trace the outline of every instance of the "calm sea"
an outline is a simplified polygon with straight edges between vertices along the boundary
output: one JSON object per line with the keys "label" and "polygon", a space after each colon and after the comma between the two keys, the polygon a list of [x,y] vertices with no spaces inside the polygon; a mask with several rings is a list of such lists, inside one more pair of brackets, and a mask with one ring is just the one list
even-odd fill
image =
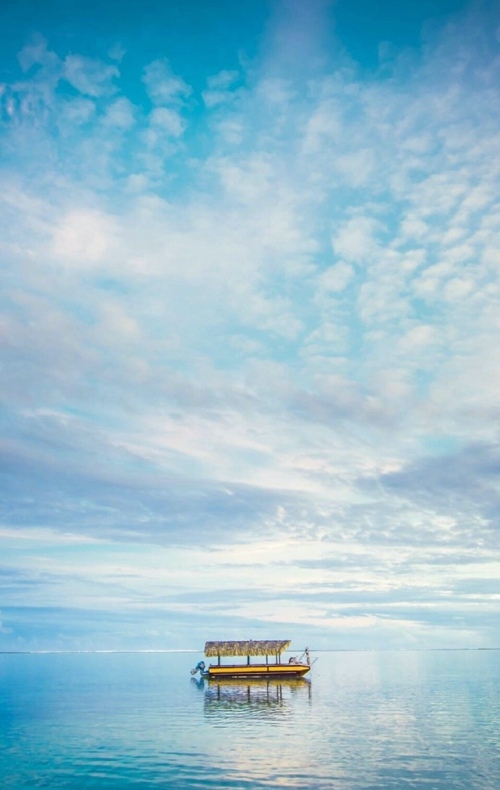
{"label": "calm sea", "polygon": [[4,790],[61,788],[121,790],[125,788],[326,788],[351,789],[420,788],[428,790],[499,790],[500,782],[500,651],[392,652],[388,653],[320,652],[309,681],[258,683],[214,683],[192,680],[189,670],[202,655],[186,654],[0,654],[0,787]]}

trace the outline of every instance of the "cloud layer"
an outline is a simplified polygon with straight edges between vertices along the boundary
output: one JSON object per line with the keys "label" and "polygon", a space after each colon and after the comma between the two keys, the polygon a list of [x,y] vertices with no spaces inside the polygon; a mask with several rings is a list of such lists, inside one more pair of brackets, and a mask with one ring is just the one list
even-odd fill
{"label": "cloud layer", "polygon": [[[483,15],[470,13],[433,32],[418,50],[381,48],[377,70],[363,69],[333,37],[326,43],[318,16],[295,25],[272,19],[260,58],[204,75],[197,88],[164,57],[146,60],[132,74],[122,47],[94,56],[56,50],[40,34],[27,41],[1,90],[3,158],[0,255],[2,262],[2,476],[4,483],[1,571],[4,581],[0,643],[10,647],[195,646],[207,637],[306,636],[318,646],[492,646],[498,619],[498,468],[500,154],[498,42]],[[301,74],[290,67],[290,40],[308,54]],[[318,4],[318,15],[332,14],[327,5]]]}

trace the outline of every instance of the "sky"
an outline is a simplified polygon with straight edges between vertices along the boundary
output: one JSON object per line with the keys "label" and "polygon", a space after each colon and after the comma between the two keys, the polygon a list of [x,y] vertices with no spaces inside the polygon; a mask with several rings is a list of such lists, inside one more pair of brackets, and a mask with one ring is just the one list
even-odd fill
{"label": "sky", "polygon": [[1,388],[0,650],[202,649],[206,639],[292,639],[294,648],[353,650],[500,647],[500,444],[500,14],[495,3],[460,0],[240,0],[6,0],[0,13],[0,294]]}

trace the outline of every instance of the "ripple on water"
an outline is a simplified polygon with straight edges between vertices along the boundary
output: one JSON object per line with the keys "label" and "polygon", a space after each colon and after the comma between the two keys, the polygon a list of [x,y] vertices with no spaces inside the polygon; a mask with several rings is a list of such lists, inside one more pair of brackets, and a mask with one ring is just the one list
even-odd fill
{"label": "ripple on water", "polygon": [[5,790],[29,790],[40,787],[114,790],[119,788],[160,787],[182,790],[190,788],[297,788],[352,790],[416,788],[439,790],[498,790],[500,779],[498,744],[500,740],[500,663],[496,652],[461,651],[444,653],[322,653],[310,678],[299,681],[244,682],[199,682],[189,676],[192,656],[180,654],[0,656],[1,787]]}

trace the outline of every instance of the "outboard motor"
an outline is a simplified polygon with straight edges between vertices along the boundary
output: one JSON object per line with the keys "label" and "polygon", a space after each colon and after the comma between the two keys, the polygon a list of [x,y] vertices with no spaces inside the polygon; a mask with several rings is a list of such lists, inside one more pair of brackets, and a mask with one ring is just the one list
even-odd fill
{"label": "outboard motor", "polygon": [[191,675],[196,675],[198,671],[202,674],[204,673],[205,669],[205,663],[203,660],[199,662],[198,663],[195,668],[191,670]]}

